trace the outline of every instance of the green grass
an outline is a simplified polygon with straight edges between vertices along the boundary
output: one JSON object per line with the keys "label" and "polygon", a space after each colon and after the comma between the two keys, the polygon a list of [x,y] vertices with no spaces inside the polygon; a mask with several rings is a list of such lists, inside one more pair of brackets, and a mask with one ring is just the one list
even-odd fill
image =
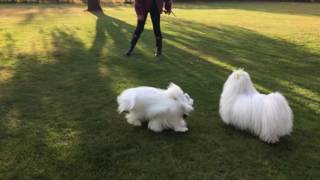
{"label": "green grass", "polygon": [[[115,6],[105,8],[105,15],[95,15],[85,11],[85,7],[66,5],[0,5],[0,179],[182,179],[316,179],[320,177],[320,91],[320,4],[286,3],[198,3],[196,4],[177,4],[175,10],[177,17],[169,16],[162,16],[162,27],[164,35],[164,55],[160,58],[153,58],[154,39],[150,19],[134,54],[128,58],[123,55],[128,47],[130,38],[135,27],[136,18],[132,7]],[[220,120],[218,112],[219,97],[223,84],[231,70],[236,67],[243,67],[250,73],[259,90],[266,93],[277,90],[286,95],[295,115],[294,129],[292,135],[281,139],[280,143],[271,146],[262,142],[256,137],[223,124]],[[153,133],[145,128],[135,128],[127,124],[123,116],[117,114],[116,96],[123,90],[130,87],[144,85],[165,88],[170,81],[177,83],[195,99],[195,110],[187,121],[190,129],[187,134],[179,134],[169,131],[159,134]]]}

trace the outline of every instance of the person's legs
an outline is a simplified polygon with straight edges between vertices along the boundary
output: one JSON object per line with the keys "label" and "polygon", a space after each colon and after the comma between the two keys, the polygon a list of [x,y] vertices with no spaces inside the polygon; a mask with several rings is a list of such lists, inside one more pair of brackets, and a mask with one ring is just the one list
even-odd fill
{"label": "person's legs", "polygon": [[146,13],[143,18],[139,19],[139,17],[137,21],[137,26],[132,38],[130,47],[125,55],[130,56],[135,47],[136,44],[140,36],[144,29],[144,27],[147,17],[147,13]]}
{"label": "person's legs", "polygon": [[152,21],[154,33],[156,38],[156,51],[155,55],[157,56],[161,55],[162,51],[162,35],[160,25],[160,14],[158,10],[156,1],[154,0],[153,1],[152,7],[150,13]]}

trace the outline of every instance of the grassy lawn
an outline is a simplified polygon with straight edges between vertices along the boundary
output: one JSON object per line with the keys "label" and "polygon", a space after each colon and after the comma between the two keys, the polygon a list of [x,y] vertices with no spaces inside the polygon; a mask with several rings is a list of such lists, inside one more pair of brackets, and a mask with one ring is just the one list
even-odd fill
{"label": "grassy lawn", "polygon": [[[162,28],[164,35],[164,55],[160,58],[153,58],[154,39],[150,19],[134,54],[128,58],[123,55],[127,48],[137,20],[132,7],[126,6],[105,7],[105,14],[92,14],[85,11],[83,6],[59,5],[0,5],[0,179],[179,179],[318,179],[320,175],[320,4],[286,3],[198,3],[196,4],[176,4],[175,9],[176,16],[162,16]],[[294,130],[291,136],[282,138],[279,144],[271,145],[261,142],[258,138],[225,125],[221,122],[218,112],[219,98],[223,84],[231,70],[241,66],[251,73],[253,80],[260,91],[267,93],[276,90],[282,92],[287,98],[295,114]],[[117,114],[116,96],[123,90],[130,87],[144,85],[165,88],[171,80],[184,88],[195,101],[195,110],[188,119],[190,131],[185,134],[178,134],[170,131],[159,134],[151,132],[145,128],[135,128],[127,124],[123,116]]]}

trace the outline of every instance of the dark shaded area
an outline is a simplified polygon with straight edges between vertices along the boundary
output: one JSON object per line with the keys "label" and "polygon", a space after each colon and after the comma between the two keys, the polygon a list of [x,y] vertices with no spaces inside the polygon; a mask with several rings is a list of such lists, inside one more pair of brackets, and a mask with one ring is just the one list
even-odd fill
{"label": "dark shaded area", "polygon": [[[49,177],[60,179],[89,179],[116,178],[151,179],[155,178],[166,179],[184,179],[189,178],[212,179],[223,178],[227,179],[241,177],[245,179],[268,178],[317,178],[319,174],[318,170],[319,130],[318,113],[304,105],[312,101],[300,95],[285,85],[278,83],[278,79],[291,82],[316,93],[319,88],[317,69],[320,61],[320,55],[311,53],[305,48],[277,39],[273,39],[243,28],[231,26],[212,27],[186,21],[165,20],[166,24],[176,24],[165,28],[178,35],[164,34],[164,56],[159,59],[153,57],[154,40],[152,31],[146,29],[133,55],[129,58],[121,56],[127,48],[134,27],[120,20],[101,13],[92,13],[96,18],[96,35],[90,48],[86,48],[84,44],[71,29],[55,29],[52,33],[54,50],[45,57],[37,54],[20,54],[15,57],[18,61],[13,78],[0,84],[0,152],[5,159],[1,159],[0,170],[0,179],[45,179]],[[271,146],[261,142],[255,137],[224,125],[219,121],[218,110],[219,93],[226,78],[230,71],[215,63],[210,63],[205,57],[217,57],[221,62],[237,67],[243,67],[250,73],[256,83],[270,89],[277,89],[284,92],[293,108],[296,118],[295,129],[291,137],[283,138],[279,144]],[[134,85],[146,85],[160,87],[164,87],[171,81],[177,83],[195,99],[195,111],[188,120],[191,131],[186,134],[177,134],[169,131],[162,134],[155,134],[143,128],[133,128],[126,123],[123,117],[116,113],[116,97],[119,91]],[[8,39],[8,50],[14,46],[14,41]],[[40,63],[44,59],[52,63]],[[307,78],[316,80],[304,82]],[[181,29],[175,27],[190,27]]]}

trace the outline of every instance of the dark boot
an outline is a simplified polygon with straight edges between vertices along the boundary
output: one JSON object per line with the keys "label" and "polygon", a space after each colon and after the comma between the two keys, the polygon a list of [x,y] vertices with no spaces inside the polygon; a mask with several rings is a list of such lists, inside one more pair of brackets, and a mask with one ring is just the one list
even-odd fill
{"label": "dark boot", "polygon": [[127,56],[130,56],[134,49],[139,38],[137,35],[133,35],[133,38],[132,38],[130,47],[126,53]]}
{"label": "dark boot", "polygon": [[156,45],[155,56],[157,57],[162,55],[162,37],[156,37]]}

